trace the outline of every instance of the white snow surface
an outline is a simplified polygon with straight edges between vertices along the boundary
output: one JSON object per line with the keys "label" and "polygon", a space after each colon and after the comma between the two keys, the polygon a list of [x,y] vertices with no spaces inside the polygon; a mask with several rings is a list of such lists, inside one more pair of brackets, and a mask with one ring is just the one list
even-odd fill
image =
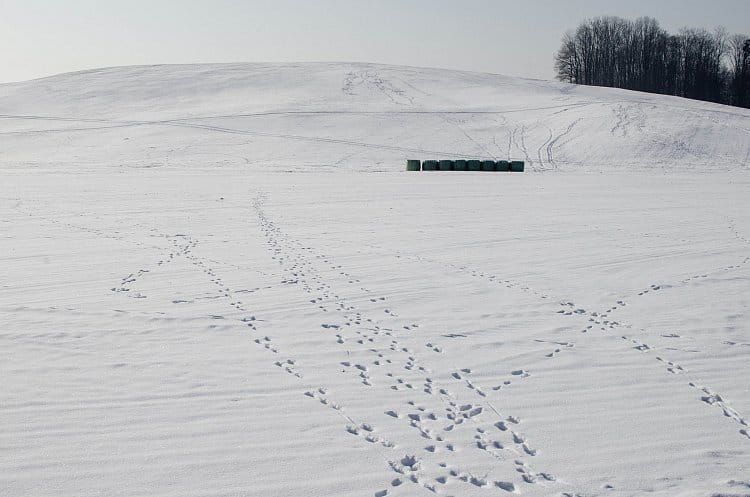
{"label": "white snow surface", "polygon": [[[750,114],[747,110],[663,96],[474,73],[368,64],[323,63],[156,66],[101,69],[0,86],[0,496],[492,496],[750,496]],[[405,172],[405,158],[523,158],[526,173]]]}
{"label": "white snow surface", "polygon": [[103,69],[67,74],[21,83],[0,85],[0,164],[12,167],[59,165],[78,171],[87,167],[164,167],[253,166],[252,170],[402,170],[404,158],[516,158],[526,160],[531,170],[582,169],[625,169],[733,170],[750,168],[750,110],[656,95],[475,73],[361,64],[224,64],[220,65],[149,66]]}

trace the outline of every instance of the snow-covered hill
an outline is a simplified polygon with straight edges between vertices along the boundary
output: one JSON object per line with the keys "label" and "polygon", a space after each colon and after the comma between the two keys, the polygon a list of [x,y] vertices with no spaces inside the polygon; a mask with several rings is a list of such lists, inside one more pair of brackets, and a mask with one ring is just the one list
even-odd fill
{"label": "snow-covered hill", "polygon": [[750,163],[750,111],[672,97],[456,71],[361,64],[242,64],[124,67],[65,74],[22,83],[0,85],[0,165],[52,163],[76,167],[110,165],[138,167],[174,167],[232,165],[290,169],[329,168],[401,170],[405,158],[477,157],[525,159],[532,170],[627,168],[702,170],[747,168]]}
{"label": "snow-covered hill", "polygon": [[[356,64],[117,67],[0,86],[0,462],[0,497],[460,496],[713,497],[750,495],[750,115],[748,111],[660,96],[451,71]],[[528,173],[405,172],[403,158],[516,156],[529,161]]]}

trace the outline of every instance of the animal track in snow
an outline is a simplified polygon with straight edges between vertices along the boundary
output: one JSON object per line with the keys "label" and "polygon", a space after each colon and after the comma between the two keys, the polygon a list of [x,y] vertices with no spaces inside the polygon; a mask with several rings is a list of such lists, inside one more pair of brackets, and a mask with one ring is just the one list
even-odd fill
{"label": "animal track in snow", "polygon": [[349,361],[342,361],[341,365],[355,372],[359,376],[361,383],[367,386],[372,386],[368,367],[362,364],[354,364]]}
{"label": "animal track in snow", "polygon": [[278,350],[272,345],[271,340],[268,336],[265,336],[261,338],[256,338],[254,341],[256,344],[261,345],[266,349],[274,353],[278,353]]}
{"label": "animal track in snow", "polygon": [[[530,377],[531,373],[523,369],[519,369],[511,371],[510,376],[515,379],[522,379]],[[498,391],[509,386],[513,384],[513,379],[505,379],[502,383],[492,387],[492,391]]]}
{"label": "animal track in snow", "polygon": [[[137,272],[128,274],[128,275],[121,279],[119,286],[110,288],[110,290],[115,293],[127,292],[131,292],[130,285],[134,283],[142,276],[150,271],[146,269],[139,269]],[[128,293],[128,296],[132,298],[147,298],[139,292],[134,293]]]}
{"label": "animal track in snow", "polygon": [[533,471],[530,467],[520,460],[515,461],[516,466],[516,470],[521,474],[523,480],[528,483],[537,483],[541,481],[553,482],[557,479],[550,473],[538,472]]}
{"label": "animal track in snow", "polygon": [[667,361],[658,356],[657,355],[656,359],[661,362],[667,363],[667,371],[673,374],[682,374],[686,372],[686,371],[682,366],[671,361]]}
{"label": "animal track in snow", "polygon": [[[496,481],[477,472],[457,472],[453,477],[446,465],[434,467],[433,460],[440,455],[460,458],[460,451],[472,443],[469,425],[476,426],[498,421],[488,409],[498,412],[490,404],[459,402],[441,383],[450,373],[444,370],[432,373],[425,359],[445,350],[433,340],[420,342],[428,349],[414,349],[401,340],[399,333],[413,334],[419,327],[418,323],[405,324],[398,321],[391,303],[383,310],[380,298],[371,298],[374,294],[361,285],[338,292],[333,283],[347,285],[356,278],[346,274],[328,256],[320,257],[285,233],[262,211],[262,194],[253,205],[271,257],[278,263],[284,281],[292,282],[306,298],[306,305],[326,316],[317,322],[335,326],[321,326],[322,330],[332,331],[328,350],[348,354],[337,361],[342,369],[363,382],[375,380],[377,387],[408,392],[412,399],[406,405],[391,409],[379,409],[374,413],[393,419],[397,424],[406,423],[415,430],[424,443],[408,447],[414,460],[393,460],[389,466],[398,473],[390,488],[411,482],[426,489],[435,490],[451,481],[462,482],[470,486],[511,492],[516,489],[516,484],[505,479]],[[376,430],[370,431],[363,424],[349,420],[346,431],[376,446],[384,437]],[[516,456],[528,455],[520,445],[504,440],[495,440],[502,432],[496,431],[494,437],[486,436],[492,450],[510,450]],[[460,376],[460,382],[480,396],[485,392],[475,383],[470,367],[454,371]],[[349,419],[340,407],[335,408],[326,392],[312,390],[304,393]],[[360,293],[356,304],[368,304],[359,310],[346,296],[353,290]],[[447,334],[443,338],[466,338],[465,334]],[[517,379],[525,377],[525,369],[509,377]],[[402,447],[401,441],[390,439]],[[496,463],[501,464],[503,459],[497,458]]]}
{"label": "animal track in snow", "polygon": [[628,341],[629,340],[632,344],[636,344],[635,345],[632,349],[638,350],[642,352],[646,352],[650,350],[651,350],[651,348],[648,344],[639,342],[639,341],[632,339],[627,338],[629,337],[624,336],[620,337],[624,340]]}
{"label": "animal track in snow", "polygon": [[429,342],[425,344],[426,347],[434,352],[438,353],[442,353],[443,351],[444,350],[440,347],[430,342]]}
{"label": "animal track in snow", "polygon": [[296,370],[296,361],[292,359],[288,359],[284,361],[275,361],[275,365],[283,369],[288,373],[298,378],[302,378],[301,374]]}
{"label": "animal track in snow", "polygon": [[[328,407],[336,411],[341,411],[342,407],[338,404],[330,400],[327,396],[328,392],[325,387],[320,387],[314,390],[309,390],[303,393],[306,396],[315,399],[323,405]],[[353,423],[353,421],[349,420]]]}
{"label": "animal track in snow", "polygon": [[362,438],[369,443],[378,444],[388,448],[394,448],[395,444],[377,434],[374,426],[368,423],[362,423],[358,425],[354,424],[347,425],[346,430],[349,433]]}
{"label": "animal track in snow", "polygon": [[657,291],[661,290],[662,288],[666,288],[669,286],[652,284],[650,287],[646,289],[641,291],[636,295],[641,296],[642,296],[650,292]]}
{"label": "animal track in snow", "polygon": [[[690,381],[689,385],[694,388],[698,389],[701,393],[700,400],[711,406],[714,406],[720,408],[725,416],[745,427],[749,425],[748,424],[744,417],[736,410],[728,404],[724,398],[719,394],[712,391],[709,388],[702,386]],[[748,435],[746,429],[744,435]]]}
{"label": "animal track in snow", "polygon": [[546,358],[553,358],[564,350],[572,348],[576,345],[574,343],[566,341],[546,340],[538,339],[533,340],[539,343],[551,343],[557,347],[545,355]]}

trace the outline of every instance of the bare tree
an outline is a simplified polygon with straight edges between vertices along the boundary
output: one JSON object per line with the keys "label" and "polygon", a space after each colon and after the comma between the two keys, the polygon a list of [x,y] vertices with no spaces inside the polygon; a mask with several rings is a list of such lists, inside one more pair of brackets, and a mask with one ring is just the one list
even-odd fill
{"label": "bare tree", "polygon": [[731,104],[739,106],[750,107],[750,39],[747,35],[735,34],[728,38],[728,54],[730,77],[730,92]]}
{"label": "bare tree", "polygon": [[746,49],[746,36],[729,36],[724,28],[717,28],[713,33],[703,29],[684,28],[676,35],[671,35],[661,28],[657,20],[645,16],[632,21],[616,17],[601,17],[583,21],[574,32],[568,32],[562,37],[561,45],[554,58],[556,74],[559,80],[578,84],[616,87],[747,106],[750,91],[747,87],[750,43]]}
{"label": "bare tree", "polygon": [[566,81],[570,83],[574,83],[579,81],[581,77],[580,70],[580,64],[578,57],[575,39],[573,33],[569,32],[563,35],[561,47],[555,56],[555,68],[557,76],[560,81]]}

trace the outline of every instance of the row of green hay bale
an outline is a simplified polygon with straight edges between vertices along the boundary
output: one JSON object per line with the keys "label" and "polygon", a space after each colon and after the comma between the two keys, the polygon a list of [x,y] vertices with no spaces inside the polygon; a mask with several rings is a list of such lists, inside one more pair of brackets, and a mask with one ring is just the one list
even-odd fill
{"label": "row of green hay bale", "polygon": [[524,172],[524,161],[490,160],[427,160],[423,161],[415,160],[407,160],[407,171],[505,171]]}

